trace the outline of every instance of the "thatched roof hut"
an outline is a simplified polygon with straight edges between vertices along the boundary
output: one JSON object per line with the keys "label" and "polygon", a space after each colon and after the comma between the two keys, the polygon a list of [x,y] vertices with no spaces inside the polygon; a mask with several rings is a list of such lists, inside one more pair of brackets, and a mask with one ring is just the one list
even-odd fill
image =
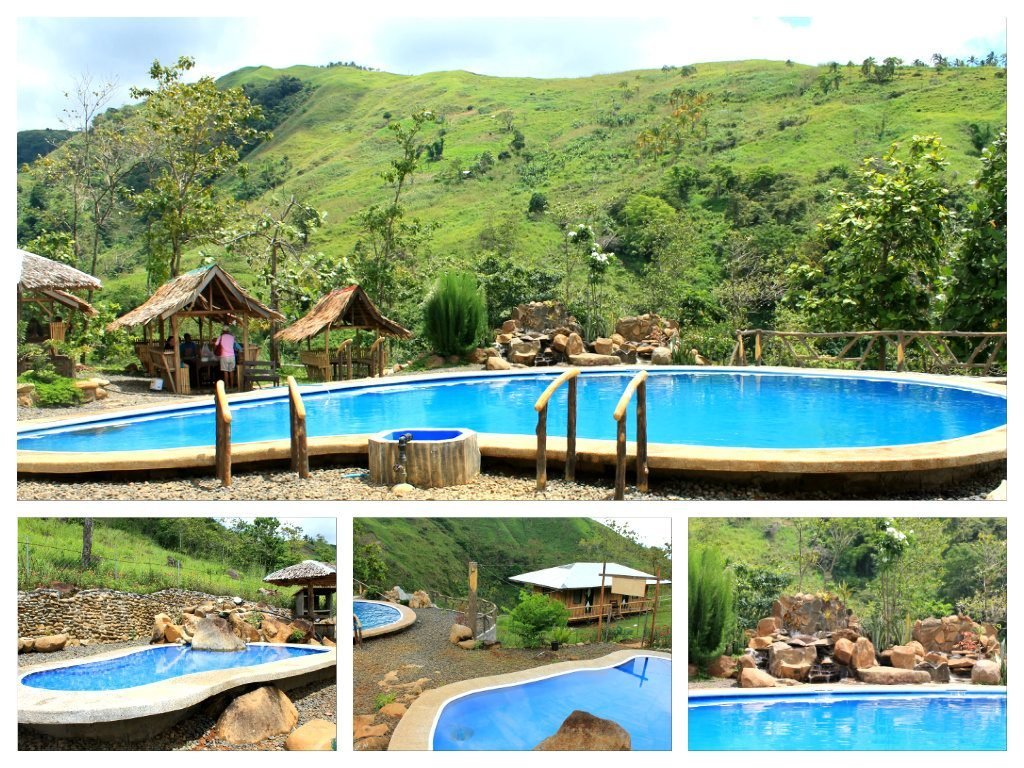
{"label": "thatched roof hut", "polygon": [[80,290],[99,290],[102,286],[98,279],[68,265],[17,248],[17,259],[19,263],[19,274],[18,289],[19,293],[52,289],[63,291]]}
{"label": "thatched roof hut", "polygon": [[219,323],[230,322],[237,318],[258,317],[270,320],[284,320],[283,316],[260,302],[248,293],[227,272],[217,265],[209,265],[180,275],[161,286],[146,302],[109,324],[107,330],[114,330],[166,320],[178,316],[203,317]]}
{"label": "thatched roof hut", "polygon": [[99,313],[93,306],[83,299],[61,290],[53,289],[39,289],[25,296],[25,300],[52,305],[58,304],[72,310],[81,312],[87,316],[95,316]]}
{"label": "thatched roof hut", "polygon": [[329,331],[333,328],[345,328],[373,330],[381,334],[409,339],[412,335],[409,330],[383,316],[360,285],[351,285],[333,291],[322,297],[309,313],[291,325],[276,334],[276,338],[283,341],[298,342],[314,336],[322,331]]}
{"label": "thatched roof hut", "polygon": [[263,578],[264,582],[285,586],[302,586],[303,590],[296,594],[296,614],[303,613],[312,622],[316,623],[316,587],[320,587],[319,593],[329,600],[337,588],[337,572],[334,566],[314,560],[306,560],[279,570]]}

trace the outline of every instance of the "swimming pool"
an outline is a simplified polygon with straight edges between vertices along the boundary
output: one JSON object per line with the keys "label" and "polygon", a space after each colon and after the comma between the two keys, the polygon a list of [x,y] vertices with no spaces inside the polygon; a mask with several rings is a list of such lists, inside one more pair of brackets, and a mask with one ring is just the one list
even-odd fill
{"label": "swimming pool", "polygon": [[[842,371],[652,368],[647,383],[649,459],[651,468],[728,472],[900,472],[918,468],[939,469],[1005,460],[1006,390],[978,382],[901,374],[852,374]],[[477,431],[482,455],[503,458],[532,459],[537,415],[532,405],[558,371],[519,373],[441,374],[303,388],[311,454],[367,453],[367,435],[412,424],[431,429],[465,428]],[[18,432],[19,472],[76,472],[153,467],[205,466],[213,463],[214,417],[211,403],[21,427]],[[232,399],[232,452],[237,461],[287,458],[289,426],[287,398],[282,394],[254,393]],[[586,370],[579,378],[577,436],[590,461],[615,462],[615,406],[635,369]],[[557,458],[559,437],[565,434],[566,388],[562,387],[552,398],[547,419],[553,457]],[[627,416],[632,438],[634,415]]]}
{"label": "swimming pool", "polygon": [[132,688],[192,674],[264,664],[326,652],[322,648],[281,645],[250,645],[242,652],[197,651],[183,645],[162,645],[149,648],[118,658],[99,661],[90,661],[28,674],[20,680],[23,685],[34,688],[62,691],[105,691]]}
{"label": "swimming pool", "polygon": [[841,691],[740,696],[689,694],[688,743],[689,750],[959,750],[1006,750],[1006,690],[957,689],[894,691],[890,688],[861,693]]}
{"label": "swimming pool", "polygon": [[[598,717],[613,720],[630,734],[633,750],[671,750],[671,657],[657,653],[617,652],[601,659],[557,664],[508,675],[467,681],[424,693],[403,718],[393,736],[390,749],[477,750],[532,750],[537,744],[557,732],[563,721],[575,710],[582,710]],[[423,722],[433,723],[421,744]]]}
{"label": "swimming pool", "polygon": [[353,599],[353,615],[359,619],[363,638],[369,638],[405,629],[416,621],[416,613],[406,606],[380,601]]}

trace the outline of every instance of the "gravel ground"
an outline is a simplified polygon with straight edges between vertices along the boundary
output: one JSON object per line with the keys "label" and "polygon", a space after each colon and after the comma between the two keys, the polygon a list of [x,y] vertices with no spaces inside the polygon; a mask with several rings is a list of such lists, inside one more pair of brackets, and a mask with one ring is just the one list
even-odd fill
{"label": "gravel ground", "polygon": [[[92,739],[59,739],[37,733],[24,726],[18,725],[18,750],[173,750],[184,751],[203,750],[264,751],[283,751],[286,735],[276,736],[251,745],[232,745],[214,738],[212,730],[218,716],[231,699],[229,695],[223,694],[213,698],[175,726],[144,741],[100,741]],[[287,691],[299,714],[297,727],[317,718],[337,723],[337,684],[330,679]],[[74,647],[50,654],[22,654],[18,656],[19,668],[41,663],[81,658],[127,647],[145,647],[148,643],[135,641]]]}
{"label": "gravel ground", "polygon": [[[423,688],[433,688],[473,678],[500,674],[543,666],[551,663],[601,657],[625,647],[614,643],[606,643],[564,647],[555,653],[549,650],[501,648],[467,651],[457,647],[448,640],[454,613],[438,609],[416,609],[417,620],[410,628],[396,634],[367,639],[353,650],[353,715],[376,713],[375,697],[383,691],[377,683],[393,670],[399,672],[396,683],[407,683],[423,678],[431,679]],[[388,740],[397,720],[389,723]],[[378,722],[386,722],[387,718],[380,716]]]}

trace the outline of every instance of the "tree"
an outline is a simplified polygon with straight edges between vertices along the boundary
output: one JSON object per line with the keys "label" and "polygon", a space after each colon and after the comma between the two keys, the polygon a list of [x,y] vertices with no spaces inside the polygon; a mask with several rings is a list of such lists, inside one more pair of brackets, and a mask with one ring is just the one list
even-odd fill
{"label": "tree", "polygon": [[486,304],[474,274],[469,272],[447,272],[441,275],[424,304],[425,334],[436,352],[444,356],[462,354],[478,342],[486,329]]}
{"label": "tree", "polygon": [[528,214],[538,216],[544,213],[548,207],[548,201],[546,196],[540,192],[534,192],[531,196],[528,205]]}
{"label": "tree", "polygon": [[538,645],[544,632],[554,628],[566,626],[570,611],[562,604],[541,593],[528,593],[523,589],[519,595],[519,602],[509,615],[510,630],[522,638],[524,646],[531,647]]}
{"label": "tree", "polygon": [[688,649],[690,662],[702,666],[725,652],[733,637],[735,629],[734,588],[732,577],[720,552],[713,548],[690,548],[688,555]]}
{"label": "tree", "polygon": [[990,147],[983,150],[982,171],[975,183],[976,195],[969,207],[966,226],[955,256],[950,297],[944,316],[945,328],[967,331],[1005,331],[1007,326],[1007,134],[1003,129]]}
{"label": "tree", "polygon": [[396,286],[397,262],[399,257],[414,251],[431,232],[433,228],[421,226],[418,221],[404,222],[405,211],[400,202],[402,194],[418,167],[423,148],[417,139],[427,123],[434,121],[434,114],[428,110],[421,110],[411,115],[412,126],[396,121],[388,124],[399,150],[399,155],[390,161],[390,167],[381,173],[381,178],[394,190],[389,204],[372,206],[356,218],[362,235],[355,245],[354,254],[361,283],[371,298],[385,311],[392,306]]}
{"label": "tree", "polygon": [[153,283],[180,274],[182,254],[187,245],[213,242],[228,216],[228,204],[218,196],[213,186],[215,180],[239,165],[239,146],[267,137],[248,124],[261,117],[261,110],[252,104],[240,88],[219,90],[211,77],[204,77],[195,83],[184,83],[181,78],[196,65],[191,57],[181,56],[175,65],[165,67],[155,60],[149,72],[154,88],[131,88],[131,97],[147,99],[140,109],[141,139],[154,172],[151,186],[135,197],[147,224],[147,239],[151,257],[150,272]]}
{"label": "tree", "polygon": [[945,203],[948,191],[942,184],[940,173],[945,164],[941,140],[937,136],[913,137],[903,160],[895,143],[881,161],[870,158],[864,161],[861,192],[832,192],[837,203],[820,226],[820,252],[809,254],[786,271],[794,287],[787,298],[826,330],[871,330],[914,329],[929,326],[939,291],[939,270],[945,258],[950,215]]}
{"label": "tree", "polygon": [[813,522],[813,537],[817,566],[822,572],[823,584],[827,589],[832,582],[836,566],[851,546],[864,532],[863,521],[857,518],[819,518]]}

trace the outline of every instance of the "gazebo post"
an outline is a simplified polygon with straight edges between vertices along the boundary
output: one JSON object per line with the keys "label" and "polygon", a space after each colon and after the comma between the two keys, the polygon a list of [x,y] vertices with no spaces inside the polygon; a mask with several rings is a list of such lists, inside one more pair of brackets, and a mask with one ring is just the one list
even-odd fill
{"label": "gazebo post", "polygon": [[177,315],[172,315],[170,319],[173,354],[173,376],[172,389],[177,394],[181,388],[180,383],[181,369],[180,350],[180,344],[178,340],[178,320]]}
{"label": "gazebo post", "polygon": [[243,388],[244,372],[244,368],[246,361],[247,350],[249,342],[248,315],[243,315],[242,320],[243,331],[242,354],[242,367],[239,369],[236,362],[236,375],[238,392],[241,392]]}

